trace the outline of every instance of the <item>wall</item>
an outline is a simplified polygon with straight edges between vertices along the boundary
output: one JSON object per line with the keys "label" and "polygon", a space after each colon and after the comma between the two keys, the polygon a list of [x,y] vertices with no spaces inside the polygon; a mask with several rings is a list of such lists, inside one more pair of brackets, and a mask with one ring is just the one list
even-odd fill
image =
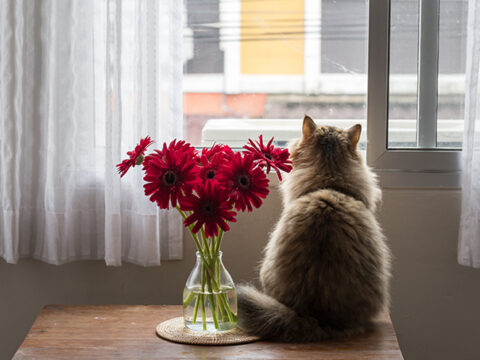
{"label": "wall", "polygon": [[[380,217],[394,254],[394,278],[392,284],[392,317],[405,360],[452,359],[480,359],[480,327],[480,271],[460,266],[456,262],[456,254],[460,192],[451,190],[398,190],[386,190]],[[192,241],[185,235],[185,260],[166,262],[158,267],[144,268],[128,264],[118,268],[106,267],[102,261],[78,262],[56,267],[32,260],[22,260],[15,266],[0,260],[0,359],[9,359],[21,343],[38,312],[44,304],[52,303],[129,304],[179,304],[184,283],[194,263]],[[255,267],[260,257],[267,235],[279,214],[280,202],[277,191],[273,191],[272,195],[263,207],[251,215],[242,215],[224,239],[224,262],[237,282],[255,279]]]}
{"label": "wall", "polygon": [[461,191],[443,190],[430,191],[424,190],[406,191],[390,190],[384,192],[384,201],[381,219],[387,236],[389,238],[395,259],[394,279],[392,285],[393,306],[391,311],[394,324],[405,359],[476,359],[480,359],[480,327],[480,270],[461,266],[456,263],[457,247],[457,236],[459,222]]}

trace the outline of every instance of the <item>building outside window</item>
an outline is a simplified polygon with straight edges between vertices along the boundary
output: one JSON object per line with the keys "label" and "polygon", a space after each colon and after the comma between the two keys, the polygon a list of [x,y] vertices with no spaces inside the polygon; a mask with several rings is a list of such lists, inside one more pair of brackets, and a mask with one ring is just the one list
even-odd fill
{"label": "building outside window", "polygon": [[[369,2],[364,0],[310,0],[300,1],[278,0],[186,0],[184,4],[184,105],[185,137],[196,145],[202,144],[202,128],[205,146],[214,141],[242,143],[258,129],[265,133],[271,128],[280,144],[297,135],[299,131],[289,119],[299,119],[308,114],[321,123],[346,127],[358,122],[364,126],[361,147],[366,147],[368,71]],[[421,31],[421,0],[391,0],[389,9],[390,51],[388,100],[388,148],[393,149],[415,149],[424,147],[418,141],[419,93],[419,58]],[[436,142],[432,148],[459,149],[462,143],[466,40],[467,0],[435,0],[439,5],[437,32],[439,41],[437,49],[438,68],[436,106]],[[223,119],[205,126],[208,120]]]}

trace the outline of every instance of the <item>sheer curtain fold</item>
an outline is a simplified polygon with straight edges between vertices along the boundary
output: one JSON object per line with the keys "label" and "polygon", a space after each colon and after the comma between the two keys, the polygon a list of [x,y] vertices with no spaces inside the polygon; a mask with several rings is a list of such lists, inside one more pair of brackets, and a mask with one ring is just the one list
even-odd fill
{"label": "sheer curtain fold", "polygon": [[480,107],[480,92],[478,87],[480,54],[480,3],[475,0],[470,0],[467,34],[466,92],[465,107],[465,121],[462,157],[462,200],[458,250],[458,262],[463,265],[480,268]]}
{"label": "sheer curtain fold", "polygon": [[142,172],[136,167],[120,180],[115,167],[140,138],[149,135],[159,142],[181,136],[181,2],[174,0],[106,0],[34,1],[2,0],[0,4],[0,130],[0,257],[13,264],[21,257],[32,257],[54,264],[83,259],[104,259],[108,265],[119,265],[124,261],[145,265],[158,265],[161,259],[182,258],[182,228],[180,219],[174,214],[160,211],[143,194]]}

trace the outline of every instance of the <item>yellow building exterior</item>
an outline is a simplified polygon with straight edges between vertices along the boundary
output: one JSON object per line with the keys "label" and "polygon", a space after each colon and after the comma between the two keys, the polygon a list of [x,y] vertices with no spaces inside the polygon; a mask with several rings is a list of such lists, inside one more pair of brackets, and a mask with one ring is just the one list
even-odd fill
{"label": "yellow building exterior", "polygon": [[263,74],[302,75],[304,72],[304,1],[290,0],[266,1],[255,1],[247,0],[241,2],[241,73],[246,75]]}

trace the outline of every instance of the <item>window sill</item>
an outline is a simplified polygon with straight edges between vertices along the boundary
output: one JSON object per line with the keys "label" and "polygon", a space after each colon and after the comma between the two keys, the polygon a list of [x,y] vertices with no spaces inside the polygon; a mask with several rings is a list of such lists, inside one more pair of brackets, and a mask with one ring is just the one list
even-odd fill
{"label": "window sill", "polygon": [[460,189],[461,179],[461,172],[459,171],[446,172],[432,171],[418,171],[396,170],[374,169],[374,173],[377,174],[379,183],[382,189],[389,188],[421,188],[428,189],[426,188],[435,189]]}

